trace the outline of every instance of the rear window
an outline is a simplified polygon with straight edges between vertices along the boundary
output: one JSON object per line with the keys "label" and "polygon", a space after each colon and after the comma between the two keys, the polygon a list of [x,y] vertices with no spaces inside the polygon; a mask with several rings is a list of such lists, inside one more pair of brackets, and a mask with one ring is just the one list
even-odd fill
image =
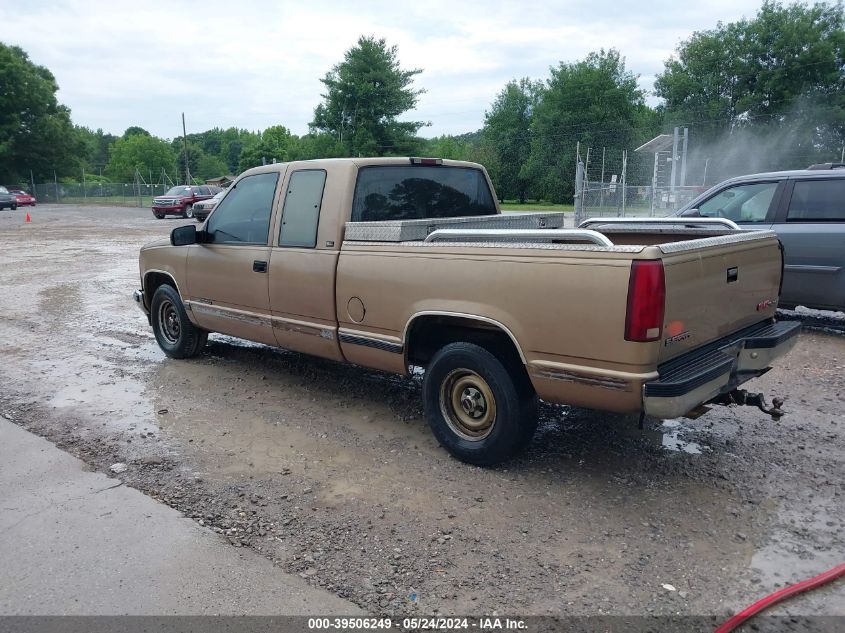
{"label": "rear window", "polygon": [[787,216],[787,222],[828,222],[832,221],[839,222],[845,221],[845,179],[833,179],[829,180],[808,180],[795,182]]}
{"label": "rear window", "polygon": [[491,215],[496,213],[496,207],[486,179],[480,170],[472,168],[433,166],[407,166],[398,165],[363,167],[359,172],[353,205],[352,221],[380,221]]}

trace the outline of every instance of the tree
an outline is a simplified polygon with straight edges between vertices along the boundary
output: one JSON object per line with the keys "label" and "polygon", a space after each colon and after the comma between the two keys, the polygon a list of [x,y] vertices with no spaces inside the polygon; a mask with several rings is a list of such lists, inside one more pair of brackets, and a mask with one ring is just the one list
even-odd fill
{"label": "tree", "polygon": [[169,143],[159,138],[137,134],[117,139],[110,149],[110,157],[106,170],[109,177],[118,182],[134,182],[136,169],[144,176],[152,173],[155,179],[161,172],[163,168],[172,177],[176,175],[177,157]]}
{"label": "tree", "polygon": [[651,131],[648,126],[653,119],[652,111],[644,104],[644,92],[637,87],[637,76],[626,69],[624,60],[615,49],[590,53],[584,60],[572,64],[562,63],[553,69],[534,111],[529,162],[520,173],[529,180],[538,198],[559,203],[571,203],[574,192],[575,145],[580,140],[583,146],[625,148],[648,138]]}
{"label": "tree", "polygon": [[[755,153],[766,161],[757,166],[772,168],[802,166],[816,155],[828,156],[845,141],[845,19],[841,4],[787,5],[766,1],[753,19],[718,25],[715,29],[698,32],[678,47],[676,56],[665,62],[665,69],[655,82],[656,94],[664,99],[667,122],[692,125],[698,147],[731,136],[732,145],[747,150],[737,155],[738,162],[748,163],[748,154]],[[773,146],[774,139],[783,141]]]}
{"label": "tree", "polygon": [[148,131],[141,127],[137,126],[131,126],[126,129],[123,135],[123,138],[127,138],[131,136],[135,136],[139,135],[148,137],[152,135]]}
{"label": "tree", "polygon": [[85,127],[77,127],[76,129],[84,144],[85,167],[87,172],[92,173],[98,173],[107,165],[109,158],[109,147],[119,138],[98,128],[95,132]]}
{"label": "tree", "polygon": [[195,175],[199,178],[206,180],[228,174],[228,167],[224,161],[218,157],[203,152],[198,161]]}
{"label": "tree", "polygon": [[490,110],[485,115],[484,136],[492,146],[497,155],[497,169],[493,173],[498,195],[503,198],[516,198],[523,204],[527,199],[530,180],[528,169],[528,163],[531,147],[531,128],[534,112],[544,88],[540,82],[534,82],[527,78],[509,82],[496,98]]}
{"label": "tree", "polygon": [[425,123],[417,121],[400,121],[396,118],[415,107],[418,96],[425,91],[412,89],[413,78],[422,70],[403,70],[399,65],[396,46],[388,47],[385,40],[361,36],[355,46],[347,51],[342,62],[334,66],[321,81],[328,91],[322,95],[325,101],[316,107],[311,125],[314,130],[330,134],[344,146],[348,156],[398,154],[409,153],[420,144],[414,136]]}
{"label": "tree", "polygon": [[263,164],[274,162],[284,162],[297,158],[298,146],[298,138],[294,135],[284,126],[278,125],[267,128],[258,138],[257,142],[253,142],[243,148],[240,155],[239,166],[240,171]]}
{"label": "tree", "polygon": [[29,179],[31,169],[36,179],[53,179],[54,172],[59,175],[76,173],[81,166],[80,155],[85,151],[82,138],[72,125],[69,109],[58,103],[56,96],[58,88],[54,76],[46,67],[35,65],[21,48],[0,43],[0,132],[0,181],[11,183]]}

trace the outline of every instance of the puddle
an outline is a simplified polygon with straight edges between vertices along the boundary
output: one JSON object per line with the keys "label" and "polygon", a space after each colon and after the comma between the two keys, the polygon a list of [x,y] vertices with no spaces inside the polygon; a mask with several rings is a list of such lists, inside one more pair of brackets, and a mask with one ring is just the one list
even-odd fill
{"label": "puddle", "polygon": [[689,454],[699,454],[710,449],[695,442],[688,441],[682,438],[682,434],[688,430],[680,419],[670,419],[664,421],[658,428],[660,435],[660,443],[664,449],[675,452],[681,452]]}

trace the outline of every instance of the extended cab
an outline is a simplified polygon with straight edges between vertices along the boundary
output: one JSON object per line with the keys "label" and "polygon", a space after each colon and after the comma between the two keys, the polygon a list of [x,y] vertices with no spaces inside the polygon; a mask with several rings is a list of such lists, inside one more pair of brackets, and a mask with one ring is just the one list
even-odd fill
{"label": "extended cab", "polygon": [[141,289],[134,293],[166,355],[180,359],[198,354],[212,331],[344,362],[406,375],[413,367],[424,367],[423,392],[425,414],[439,442],[456,457],[475,464],[492,464],[509,458],[529,441],[537,425],[537,399],[615,412],[645,413],[662,418],[680,416],[763,373],[795,343],[799,324],[774,321],[782,272],[781,246],[772,231],[742,231],[727,219],[683,218],[600,220],[580,229],[564,229],[562,213],[501,215],[486,171],[478,164],[436,159],[385,158],[320,160],[267,165],[242,173],[199,231],[195,225],[175,228],[169,241],[144,246],[140,254]]}

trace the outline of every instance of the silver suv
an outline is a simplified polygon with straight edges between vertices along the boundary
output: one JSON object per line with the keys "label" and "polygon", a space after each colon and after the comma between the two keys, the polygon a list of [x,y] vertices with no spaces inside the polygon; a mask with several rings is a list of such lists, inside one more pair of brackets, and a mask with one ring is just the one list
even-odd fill
{"label": "silver suv", "polygon": [[826,163],[812,166],[805,170],[774,172],[749,175],[726,180],[700,195],[678,211],[676,215],[729,218],[742,226],[775,230],[784,246],[785,269],[780,307],[802,306],[831,310],[845,310],[845,164]]}

